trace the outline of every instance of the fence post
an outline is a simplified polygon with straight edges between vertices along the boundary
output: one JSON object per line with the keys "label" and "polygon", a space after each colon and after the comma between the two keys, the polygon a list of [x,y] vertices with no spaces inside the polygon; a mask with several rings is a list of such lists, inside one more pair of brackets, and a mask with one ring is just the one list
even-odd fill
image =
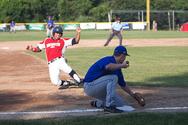
{"label": "fence post", "polygon": [[170,12],[168,10],[168,20],[169,26],[169,30],[171,30],[171,25],[170,16]]}
{"label": "fence post", "polygon": [[172,12],[172,16],[173,20],[172,18],[173,28],[173,32],[175,29],[175,20],[174,9]]}

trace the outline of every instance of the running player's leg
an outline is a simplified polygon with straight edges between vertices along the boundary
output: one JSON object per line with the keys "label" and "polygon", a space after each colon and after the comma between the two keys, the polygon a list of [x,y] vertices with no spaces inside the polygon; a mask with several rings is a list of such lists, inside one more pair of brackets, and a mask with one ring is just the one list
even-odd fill
{"label": "running player's leg", "polygon": [[60,64],[60,69],[71,76],[78,84],[80,84],[81,80],[77,73],[67,64],[64,58],[62,58],[59,60],[60,62],[59,66]]}
{"label": "running player's leg", "polygon": [[52,83],[53,84],[59,86],[63,85],[62,84],[62,82],[59,77],[60,71],[57,66],[55,62],[52,63],[48,65],[49,67],[49,72],[50,79]]}

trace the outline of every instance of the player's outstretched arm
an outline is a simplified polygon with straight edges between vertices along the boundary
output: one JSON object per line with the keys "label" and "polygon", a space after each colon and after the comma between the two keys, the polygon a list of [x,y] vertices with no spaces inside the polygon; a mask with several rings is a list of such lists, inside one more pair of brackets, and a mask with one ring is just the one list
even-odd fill
{"label": "player's outstretched arm", "polygon": [[126,87],[120,87],[131,96],[133,97],[134,96],[134,92],[130,89],[128,85],[124,86]]}
{"label": "player's outstretched arm", "polygon": [[127,84],[125,87],[120,87],[131,96],[137,101],[140,106],[145,106],[146,102],[143,96],[141,96],[143,95],[137,92],[133,92],[128,86]]}
{"label": "player's outstretched arm", "polygon": [[34,52],[41,52],[41,49],[38,47],[34,47],[31,45],[27,45],[26,50],[28,50]]}
{"label": "player's outstretched arm", "polygon": [[81,28],[79,27],[77,27],[76,32],[75,40],[77,44],[79,43],[80,39]]}

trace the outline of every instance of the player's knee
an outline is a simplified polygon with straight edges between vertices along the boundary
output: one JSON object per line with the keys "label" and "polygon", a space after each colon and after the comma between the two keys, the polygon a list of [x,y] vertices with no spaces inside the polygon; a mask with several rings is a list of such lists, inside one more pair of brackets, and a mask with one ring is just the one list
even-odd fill
{"label": "player's knee", "polygon": [[116,75],[112,75],[112,80],[115,85],[118,81],[118,77]]}

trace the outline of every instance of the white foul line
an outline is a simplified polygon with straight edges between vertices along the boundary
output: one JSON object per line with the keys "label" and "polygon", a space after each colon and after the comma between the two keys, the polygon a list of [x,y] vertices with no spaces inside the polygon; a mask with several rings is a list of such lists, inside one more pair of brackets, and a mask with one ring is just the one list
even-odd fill
{"label": "white foul line", "polygon": [[177,110],[188,109],[188,107],[162,107],[158,108],[148,108],[144,110],[152,110],[150,111],[159,110]]}
{"label": "white foul line", "polygon": [[28,112],[30,111],[26,112],[0,112],[0,115],[20,115],[29,114],[27,115],[34,114],[59,114],[74,113],[79,113],[90,112],[94,112],[105,111],[102,109],[74,109],[76,110],[72,110],[58,111],[44,111],[36,112],[38,111],[34,112]]}
{"label": "white foul line", "polygon": [[[32,115],[36,114],[40,115],[47,114],[59,114],[74,113],[79,113],[94,112],[100,112],[105,110],[102,109],[75,109],[73,110],[56,111],[41,111],[31,112],[33,111],[29,112],[31,111],[23,112],[0,112],[0,115]],[[159,108],[148,108],[144,109],[144,111],[148,111],[163,110],[179,110],[188,109],[188,107],[161,107]]]}

